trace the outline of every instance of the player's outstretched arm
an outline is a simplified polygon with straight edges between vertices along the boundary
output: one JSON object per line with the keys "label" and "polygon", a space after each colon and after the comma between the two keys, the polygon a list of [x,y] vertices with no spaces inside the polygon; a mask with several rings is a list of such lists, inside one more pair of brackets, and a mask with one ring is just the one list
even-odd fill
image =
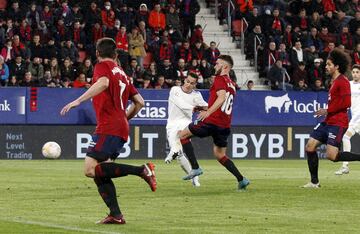
{"label": "player's outstretched arm", "polygon": [[80,97],[64,106],[59,114],[64,115],[71,110],[70,109],[74,108],[81,104],[83,102],[97,95],[103,91],[109,86],[109,82],[108,78],[104,77],[100,77],[84,94],[83,93]]}
{"label": "player's outstretched arm", "polygon": [[143,97],[139,94],[139,93],[131,97],[132,103],[126,114],[127,115],[127,119],[129,120],[135,116],[140,110],[145,105]]}
{"label": "player's outstretched arm", "polygon": [[226,98],[226,91],[224,90],[221,90],[217,91],[217,98],[212,106],[205,111],[203,111],[198,115],[197,119],[201,121],[208,117],[209,116],[219,108],[220,108],[223,103],[225,102]]}

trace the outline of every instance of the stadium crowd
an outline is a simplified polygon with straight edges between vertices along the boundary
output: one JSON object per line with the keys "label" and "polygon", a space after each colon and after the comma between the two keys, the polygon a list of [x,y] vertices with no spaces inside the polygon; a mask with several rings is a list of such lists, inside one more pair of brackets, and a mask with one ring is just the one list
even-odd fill
{"label": "stadium crowd", "polygon": [[[133,81],[137,88],[150,88],[161,89],[179,85],[189,72],[199,75],[198,88],[210,88],[214,75],[214,64],[220,53],[216,42],[204,43],[202,26],[195,24],[195,16],[200,10],[198,0],[107,0],[103,1],[45,0],[0,0],[0,86],[81,87],[90,87],[95,62],[96,64],[95,44],[101,37],[111,37],[116,41],[118,50],[118,61]],[[295,0],[291,1],[279,0],[237,0],[232,17],[233,21],[245,18],[249,24],[246,31],[245,50],[248,59],[254,64],[254,50],[257,48],[260,77],[267,77],[272,89],[282,89],[284,75],[287,89],[303,91],[309,90],[320,91],[328,89],[329,83],[324,70],[326,57],[333,48],[338,47],[348,52],[354,63],[360,64],[360,8],[358,0]],[[226,19],[228,0],[219,0],[219,18],[221,23]],[[235,72],[231,72],[232,79],[236,80]],[[251,80],[248,89],[252,89],[253,84]],[[209,5],[213,0],[205,0]]]}
{"label": "stadium crowd", "polygon": [[337,47],[348,53],[352,60],[352,64],[360,64],[360,5],[358,0],[295,0],[289,1],[277,0],[238,0],[239,8],[236,12],[234,18],[239,20],[244,16],[248,23],[246,38],[246,56],[254,63],[255,48],[257,50],[259,71],[262,77],[267,77],[273,90],[282,89],[283,76],[287,87],[291,90],[305,91],[309,90],[316,91],[328,90],[331,82],[325,72],[325,62],[330,51]]}

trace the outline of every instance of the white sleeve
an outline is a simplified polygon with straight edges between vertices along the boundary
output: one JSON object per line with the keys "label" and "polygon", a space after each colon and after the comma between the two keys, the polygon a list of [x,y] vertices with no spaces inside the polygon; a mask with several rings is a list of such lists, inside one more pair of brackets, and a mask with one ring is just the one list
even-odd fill
{"label": "white sleeve", "polygon": [[193,111],[194,106],[190,104],[185,102],[180,98],[175,96],[174,89],[171,89],[170,91],[169,98],[169,102],[173,103],[176,106],[180,109],[184,111],[189,110]]}
{"label": "white sleeve", "polygon": [[195,102],[196,106],[202,106],[200,107],[208,106],[208,104],[203,98],[202,94],[199,92],[198,92],[196,97],[195,98]]}

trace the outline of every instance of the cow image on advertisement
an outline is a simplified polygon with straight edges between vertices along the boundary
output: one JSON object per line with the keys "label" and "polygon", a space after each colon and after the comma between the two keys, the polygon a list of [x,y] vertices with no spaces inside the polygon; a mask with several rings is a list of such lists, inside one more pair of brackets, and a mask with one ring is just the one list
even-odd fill
{"label": "cow image on advertisement", "polygon": [[269,110],[274,107],[277,108],[279,113],[281,113],[281,110],[285,103],[285,113],[287,113],[289,112],[289,108],[292,103],[288,95],[288,93],[287,93],[282,96],[278,97],[268,96],[265,97],[265,109],[266,113],[269,113]]}

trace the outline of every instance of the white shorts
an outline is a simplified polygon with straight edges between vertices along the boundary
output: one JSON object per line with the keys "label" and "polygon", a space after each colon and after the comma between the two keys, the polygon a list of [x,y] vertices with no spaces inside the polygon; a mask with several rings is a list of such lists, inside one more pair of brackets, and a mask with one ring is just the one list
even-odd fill
{"label": "white shorts", "polygon": [[167,138],[169,145],[171,151],[176,152],[177,152],[182,149],[182,148],[179,137],[178,136],[178,132],[186,128],[189,124],[188,122],[181,122],[174,125],[171,127],[166,126],[167,134]]}

